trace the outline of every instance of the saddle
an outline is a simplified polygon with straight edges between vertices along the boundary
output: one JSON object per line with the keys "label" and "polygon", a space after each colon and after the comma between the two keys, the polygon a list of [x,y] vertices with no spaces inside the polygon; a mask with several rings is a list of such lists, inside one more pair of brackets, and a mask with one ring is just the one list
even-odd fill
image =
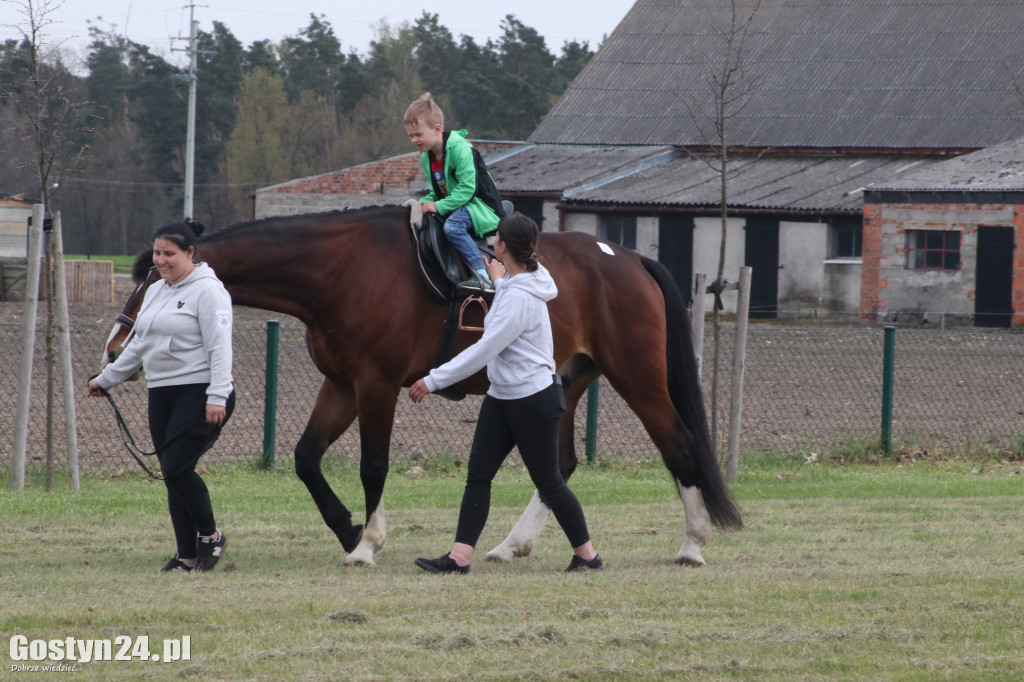
{"label": "saddle", "polygon": [[[410,226],[416,246],[418,271],[429,292],[439,302],[448,304],[448,312],[444,323],[442,337],[432,367],[438,367],[453,357],[456,338],[458,331],[483,331],[482,327],[466,326],[463,322],[465,311],[470,305],[480,305],[486,315],[489,302],[493,299],[494,291],[467,291],[458,289],[457,284],[476,276],[474,272],[455,248],[451,246],[443,230],[443,221],[435,214],[424,215],[418,200],[408,200],[405,205],[410,207]],[[475,237],[474,241],[482,253],[494,259],[493,243],[495,232],[483,237]],[[437,393],[451,400],[462,400],[466,393],[456,385],[442,390]],[[510,215],[514,206],[508,201],[502,201],[504,215]]]}

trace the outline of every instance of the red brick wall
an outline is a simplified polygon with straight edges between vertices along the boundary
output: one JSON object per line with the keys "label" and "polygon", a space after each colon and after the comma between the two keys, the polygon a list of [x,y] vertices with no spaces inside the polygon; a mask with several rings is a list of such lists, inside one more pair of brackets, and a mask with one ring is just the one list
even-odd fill
{"label": "red brick wall", "polygon": [[408,154],[375,161],[315,176],[295,180],[261,191],[278,193],[315,194],[351,194],[382,193],[387,189],[403,189],[425,184],[419,162],[419,152]]}

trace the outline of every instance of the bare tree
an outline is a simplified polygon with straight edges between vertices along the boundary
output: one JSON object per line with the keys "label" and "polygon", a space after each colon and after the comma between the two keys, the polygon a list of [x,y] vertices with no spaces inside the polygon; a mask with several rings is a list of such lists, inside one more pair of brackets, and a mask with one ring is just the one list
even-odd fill
{"label": "bare tree", "polygon": [[741,122],[753,99],[762,75],[750,44],[758,32],[755,20],[762,0],[747,1],[732,0],[721,12],[709,12],[707,24],[714,39],[710,48],[703,53],[704,65],[701,75],[704,87],[698,91],[677,94],[688,112],[690,121],[703,144],[700,151],[689,151],[691,156],[704,162],[718,175],[720,186],[720,245],[716,279],[711,285],[716,296],[712,312],[714,344],[711,405],[711,431],[713,447],[717,445],[718,381],[720,358],[720,296],[725,286],[725,263],[727,251],[728,217],[728,181],[743,171],[744,166],[734,166],[730,154],[730,134]]}
{"label": "bare tree", "polygon": [[[52,196],[58,189],[65,174],[78,168],[88,147],[74,144],[75,135],[87,132],[84,99],[72,93],[80,84],[63,62],[59,43],[51,45],[46,41],[46,28],[55,22],[51,17],[63,4],[63,0],[3,0],[4,4],[13,4],[22,22],[13,26],[21,35],[21,40],[5,59],[8,72],[3,80],[3,99],[13,104],[21,116],[16,126],[27,150],[25,165],[33,168],[38,181],[44,216],[50,213]],[[47,311],[46,352],[47,384],[46,428],[47,432],[47,469],[46,490],[53,488],[54,447],[53,443],[55,372],[56,366],[55,347],[54,304],[57,293],[54,285],[53,270],[55,256],[63,252],[56,239],[47,239],[44,275]],[[71,391],[70,348],[64,353],[64,395]],[[66,304],[61,307],[63,332],[66,336]],[[69,465],[74,447],[69,436]],[[62,268],[56,281],[63,282]],[[61,302],[66,292],[60,291]],[[68,422],[73,427],[73,416]],[[48,230],[44,218],[44,230]]]}
{"label": "bare tree", "polygon": [[85,109],[88,103],[74,93],[79,83],[63,62],[59,43],[51,44],[46,41],[46,29],[55,21],[50,17],[64,5],[64,0],[1,0],[5,4],[14,5],[22,21],[13,26],[22,36],[9,67],[9,77],[5,82],[3,97],[14,105],[20,114],[19,130],[23,141],[34,157],[30,163],[39,182],[40,199],[49,213],[52,198],[64,176],[79,167],[87,150],[86,144],[74,144],[75,137],[88,131]]}

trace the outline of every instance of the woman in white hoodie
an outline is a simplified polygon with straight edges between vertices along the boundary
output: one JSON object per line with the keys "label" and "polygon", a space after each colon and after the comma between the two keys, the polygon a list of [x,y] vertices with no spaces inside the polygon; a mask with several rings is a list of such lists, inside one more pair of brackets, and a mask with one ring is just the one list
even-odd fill
{"label": "woman in white hoodie", "polygon": [[558,466],[557,436],[559,421],[566,408],[553,357],[553,341],[547,303],[557,296],[557,287],[547,270],[539,264],[535,249],[538,232],[536,222],[518,212],[499,221],[494,248],[497,258],[485,264],[496,289],[482,337],[452,360],[435,369],[409,389],[410,400],[419,404],[429,393],[462,381],[486,366],[490,386],[482,403],[471,451],[455,540],[451,552],[436,559],[417,558],[414,564],[431,573],[469,573],[470,558],[488,517],[492,480],[512,448],[516,446],[542,500],[550,508],[570,542],[574,553],[567,571],[598,570],[604,567],[592,544],[581,505],[561,476]]}
{"label": "woman in white hoodie", "polygon": [[142,366],[147,378],[149,428],[160,463],[178,550],[162,571],[212,570],[226,548],[226,537],[216,526],[208,489],[195,469],[199,458],[212,446],[233,410],[235,399],[232,375],[232,305],[230,296],[209,265],[193,262],[196,240],[205,228],[197,221],[188,220],[168,223],[155,230],[153,241],[153,262],[163,280],[147,289],[137,317],[131,340],[117,360],[88,383],[88,395],[95,396],[127,379]]}

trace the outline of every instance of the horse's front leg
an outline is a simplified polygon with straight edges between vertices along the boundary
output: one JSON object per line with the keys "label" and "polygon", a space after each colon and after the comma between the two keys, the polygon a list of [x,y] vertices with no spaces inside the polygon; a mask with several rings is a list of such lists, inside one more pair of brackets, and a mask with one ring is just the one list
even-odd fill
{"label": "horse's front leg", "polygon": [[371,380],[362,380],[357,388],[357,397],[361,445],[360,476],[365,498],[366,525],[357,547],[346,557],[345,564],[351,566],[375,565],[374,556],[383,548],[386,538],[386,526],[382,501],[382,495],[389,468],[390,444],[399,387],[383,378]]}
{"label": "horse's front leg", "polygon": [[326,450],[354,421],[356,414],[356,404],[354,394],[350,386],[340,386],[326,378],[320,389],[315,405],[304,432],[295,449],[295,463],[296,473],[306,486],[327,525],[336,535],[347,552],[356,547],[362,527],[351,524],[351,513],[338,498],[324,477],[321,465],[322,456]]}

